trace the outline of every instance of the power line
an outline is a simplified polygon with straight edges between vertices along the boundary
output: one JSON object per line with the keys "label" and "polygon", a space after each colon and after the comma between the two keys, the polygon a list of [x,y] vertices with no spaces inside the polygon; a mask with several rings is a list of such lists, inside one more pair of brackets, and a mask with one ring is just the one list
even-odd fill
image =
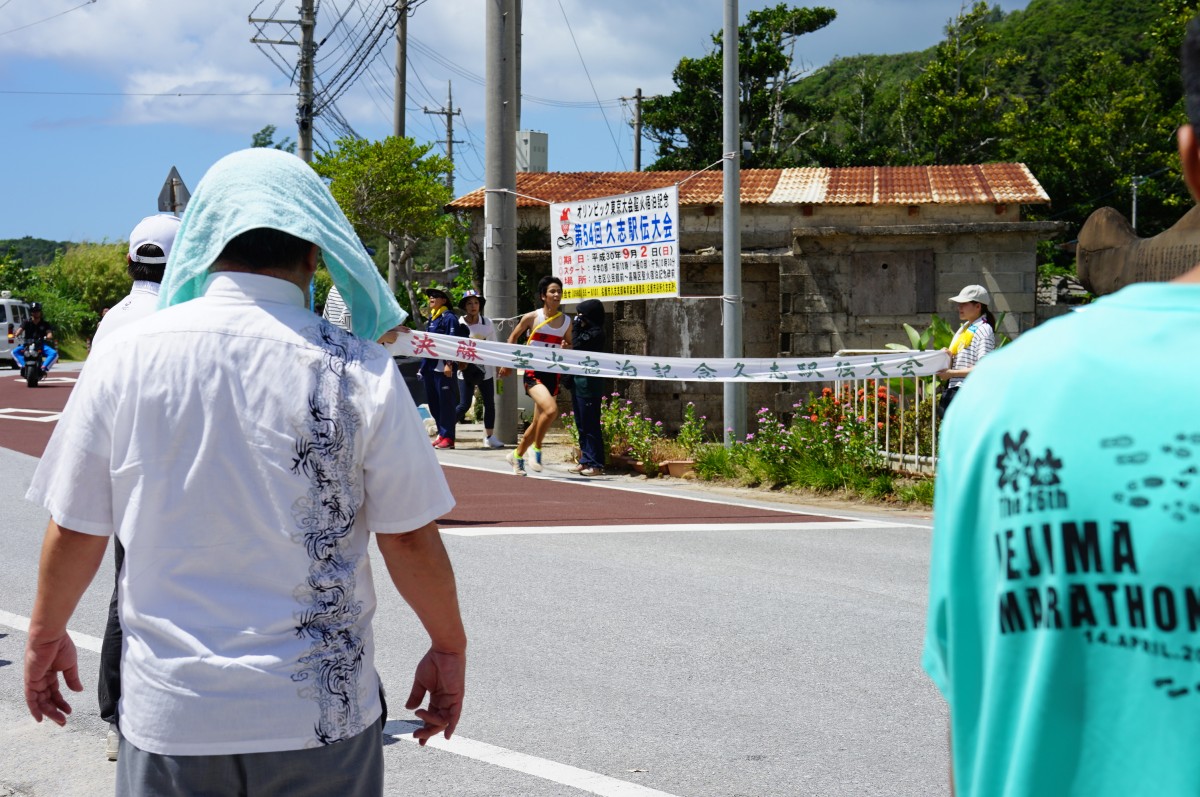
{"label": "power line", "polygon": [[563,6],[561,0],[558,0],[558,4],[562,13],[569,32],[578,54],[586,76],[592,89],[596,100],[596,104],[600,107],[602,117],[609,132],[615,148],[619,155],[621,163],[623,168],[627,168],[622,153],[602,105],[586,64],[581,51],[576,40],[564,7]]}
{"label": "power line", "polygon": [[94,92],[72,91],[44,91],[4,90],[0,89],[0,94],[13,95],[81,96],[149,97],[203,97],[210,96],[214,97],[247,96],[292,96],[292,92],[143,92]]}
{"label": "power line", "polygon": [[84,7],[84,6],[95,3],[97,0],[87,0],[84,3],[40,20],[15,28],[0,33],[0,37],[6,35],[43,23]]}

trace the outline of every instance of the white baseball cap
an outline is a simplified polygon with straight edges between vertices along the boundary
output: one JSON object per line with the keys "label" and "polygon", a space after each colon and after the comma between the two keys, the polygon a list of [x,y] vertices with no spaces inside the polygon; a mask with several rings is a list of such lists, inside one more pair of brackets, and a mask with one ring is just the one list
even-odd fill
{"label": "white baseball cap", "polygon": [[949,301],[957,303],[976,302],[990,306],[991,301],[989,292],[982,285],[968,285],[963,288],[958,295],[950,298]]}
{"label": "white baseball cap", "polygon": [[[135,226],[129,237],[129,256],[133,262],[155,265],[166,263],[174,240],[180,225],[180,218],[167,214],[156,214],[145,218]],[[156,245],[163,251],[163,257],[154,257],[140,256],[136,253],[143,245]]]}

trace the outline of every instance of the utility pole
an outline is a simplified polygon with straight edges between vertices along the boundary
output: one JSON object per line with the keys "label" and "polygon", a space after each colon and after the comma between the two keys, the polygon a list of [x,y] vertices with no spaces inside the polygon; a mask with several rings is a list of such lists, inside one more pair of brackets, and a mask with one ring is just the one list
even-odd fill
{"label": "utility pole", "polygon": [[[742,322],[743,318],[740,219],[740,103],[738,5],[737,0],[725,0],[723,39],[723,194],[723,358],[738,359],[743,356]],[[745,385],[727,381],[724,385],[724,441],[726,445],[745,439],[747,428]]]}
{"label": "utility pole", "polygon": [[[407,22],[409,6],[408,0],[396,0],[395,9],[397,16],[395,48],[395,71],[393,133],[396,137],[403,137],[405,133],[406,93],[406,56]],[[389,241],[388,260],[388,273],[387,280],[390,291],[395,294],[397,287],[397,273],[400,253],[394,242]],[[419,309],[411,308],[413,317],[419,317]]]}
{"label": "utility pole", "polygon": [[[444,109],[432,110],[426,107],[422,110],[427,114],[444,116],[446,128],[446,153],[451,165],[447,177],[447,185],[453,197],[454,177],[453,144],[458,143],[464,143],[453,138],[453,117],[461,114],[461,109],[456,110],[453,108],[451,83],[448,81],[447,103]],[[452,238],[448,236],[445,239],[445,270],[451,269]]]}
{"label": "utility pole", "polygon": [[271,18],[248,18],[249,22],[258,26],[258,33],[263,33],[262,24],[276,24],[301,28],[301,41],[252,37],[251,43],[296,46],[300,48],[298,67],[299,79],[299,89],[297,105],[298,141],[298,156],[307,163],[312,161],[312,132],[314,97],[313,78],[316,46],[314,42],[315,16],[314,0],[301,0],[299,20],[279,20]]}
{"label": "utility pole", "polygon": [[642,122],[641,115],[643,94],[642,96],[642,89],[638,87],[635,94],[634,133],[634,171],[641,172],[641,138]]}
{"label": "utility pole", "polygon": [[1141,176],[1134,176],[1132,179],[1132,211],[1131,226],[1135,234],[1137,230],[1137,209],[1138,189],[1139,183],[1145,178]]}
{"label": "utility pole", "polygon": [[632,100],[634,104],[633,126],[634,132],[634,151],[633,155],[634,171],[641,171],[642,120],[642,102],[647,99],[655,99],[658,95],[651,97],[644,96],[640,87],[638,87],[633,98],[623,97],[619,98],[626,102]]}
{"label": "utility pole", "polygon": [[[493,308],[492,317],[506,319],[517,315],[516,210],[516,154],[515,150],[516,114],[516,45],[519,35],[515,0],[486,0],[485,53],[486,91],[485,182],[484,293]],[[511,375],[498,383],[496,434],[501,441],[510,444],[517,442],[517,380]]]}
{"label": "utility pole", "polygon": [[299,73],[300,77],[297,121],[298,125],[298,156],[306,163],[310,163],[312,159],[313,94],[315,51],[314,39],[315,19],[314,0],[302,0],[300,25],[302,38],[300,48]]}

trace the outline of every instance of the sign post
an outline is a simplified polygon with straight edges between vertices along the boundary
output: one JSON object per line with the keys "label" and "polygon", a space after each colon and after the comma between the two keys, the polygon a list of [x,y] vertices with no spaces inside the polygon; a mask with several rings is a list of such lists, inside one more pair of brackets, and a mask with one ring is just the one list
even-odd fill
{"label": "sign post", "polygon": [[178,215],[183,212],[190,198],[190,193],[183,181],[175,166],[172,166],[158,197],[158,211]]}

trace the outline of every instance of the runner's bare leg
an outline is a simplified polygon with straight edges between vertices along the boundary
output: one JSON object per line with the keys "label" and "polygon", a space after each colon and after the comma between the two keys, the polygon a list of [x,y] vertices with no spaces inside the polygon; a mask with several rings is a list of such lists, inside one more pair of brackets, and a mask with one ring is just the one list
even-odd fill
{"label": "runner's bare leg", "polygon": [[546,433],[558,415],[558,409],[556,401],[544,385],[536,384],[526,391],[535,404],[531,425],[521,439],[516,452],[516,457],[524,457],[526,451],[535,443],[540,448]]}

